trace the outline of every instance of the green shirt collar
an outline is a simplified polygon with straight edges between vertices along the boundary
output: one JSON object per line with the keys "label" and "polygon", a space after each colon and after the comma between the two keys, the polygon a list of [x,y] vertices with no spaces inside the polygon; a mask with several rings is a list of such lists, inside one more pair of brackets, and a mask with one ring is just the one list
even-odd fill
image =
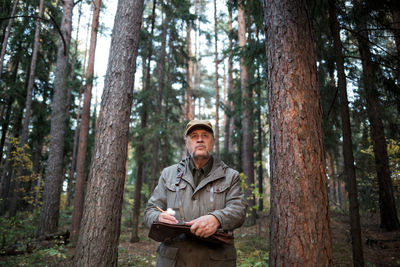
{"label": "green shirt collar", "polygon": [[199,169],[196,168],[192,157],[190,158],[189,165],[191,171],[193,176],[195,175],[195,171],[200,171],[205,178],[210,172],[213,166],[213,160],[214,162],[213,156],[211,156],[207,163],[204,166]]}

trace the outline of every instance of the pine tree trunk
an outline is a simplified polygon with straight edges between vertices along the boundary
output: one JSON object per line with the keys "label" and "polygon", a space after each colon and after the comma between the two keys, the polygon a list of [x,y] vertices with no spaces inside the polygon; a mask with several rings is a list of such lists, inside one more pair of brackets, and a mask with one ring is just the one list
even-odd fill
{"label": "pine tree trunk", "polygon": [[14,0],[13,6],[12,9],[10,16],[11,17],[8,22],[2,45],[2,48],[0,54],[0,81],[1,79],[1,78],[3,70],[4,59],[8,42],[9,37],[11,28],[14,20],[13,17],[15,16],[16,10],[19,0]]}
{"label": "pine tree trunk", "polygon": [[87,152],[90,117],[91,93],[93,84],[94,66],[94,62],[97,39],[97,35],[99,23],[99,19],[101,4],[101,0],[96,0],[94,3],[94,8],[92,20],[91,33],[89,52],[88,65],[86,75],[86,89],[84,95],[84,101],[82,109],[81,124],[80,126],[79,141],[76,164],[76,178],[72,219],[71,239],[74,240],[79,231],[80,224],[82,216],[84,202],[84,188],[86,175],[86,158]]}
{"label": "pine tree trunk", "polygon": [[[391,25],[394,35],[397,53],[397,56],[400,57],[400,5],[398,2],[394,1],[393,2],[393,6],[391,6],[392,25]],[[397,81],[399,85],[400,83],[400,63],[398,63],[397,66],[398,66],[397,75]]]}
{"label": "pine tree trunk", "polygon": [[364,94],[367,104],[367,109],[368,119],[370,123],[370,130],[373,146],[379,191],[380,226],[388,231],[399,229],[400,225],[397,215],[396,206],[393,193],[393,189],[385,136],[381,114],[381,108],[379,103],[375,72],[376,66],[372,59],[369,43],[369,39],[367,27],[367,14],[365,8],[361,7],[358,1],[355,1],[354,5],[356,9],[358,19],[356,25],[358,32],[356,36],[358,42],[363,72],[362,79],[364,90]]}
{"label": "pine tree trunk", "polygon": [[342,46],[340,38],[340,30],[336,15],[335,0],[329,0],[329,16],[331,27],[333,37],[336,61],[338,81],[338,88],[340,96],[340,103],[342,127],[342,132],[343,140],[342,145],[343,149],[344,165],[345,179],[347,183],[347,187],[348,191],[350,208],[349,210],[351,234],[352,240],[353,262],[353,266],[364,266],[363,251],[362,246],[361,231],[357,185],[356,180],[356,172],[354,162],[352,138],[350,120],[350,115],[348,105],[346,78],[344,68],[344,61],[342,53]]}
{"label": "pine tree trunk", "polygon": [[332,266],[332,251],[329,217],[329,211],[322,124],[322,114],[317,77],[316,59],[310,17],[308,13],[306,1],[264,0],[267,71],[267,78],[269,93],[271,181],[270,266]]}
{"label": "pine tree trunk", "polygon": [[54,92],[52,104],[53,108],[51,115],[50,141],[45,183],[43,194],[43,204],[41,210],[38,231],[39,236],[57,232],[59,214],[60,196],[63,179],[63,169],[62,165],[64,156],[64,142],[66,123],[66,110],[69,102],[68,95],[68,89],[66,86],[66,79],[68,75],[68,59],[72,27],[72,15],[74,3],[73,0],[65,0],[63,3],[63,14],[61,24],[61,32],[64,38],[64,42],[59,38],[54,85]]}
{"label": "pine tree trunk", "polygon": [[215,98],[216,103],[215,110],[215,124],[214,128],[215,148],[215,154],[216,158],[219,158],[220,151],[219,150],[219,84],[218,80],[219,76],[218,71],[219,62],[218,55],[218,32],[217,9],[216,0],[214,0],[214,44],[215,52],[214,50],[215,70]]}
{"label": "pine tree trunk", "polygon": [[191,30],[190,21],[187,21],[187,28],[186,26],[187,34],[187,51],[188,55],[187,68],[187,82],[186,103],[186,119],[191,121],[194,117],[193,110],[192,98],[193,82],[192,83],[193,77],[193,62],[192,58],[191,41]]}
{"label": "pine tree trunk", "polygon": [[77,246],[75,252],[75,266],[117,266],[118,258],[118,248],[126,168],[127,151],[129,139],[129,124],[133,97],[134,77],[136,69],[136,60],[143,9],[143,0],[119,0],[114,23],[109,59],[101,105],[101,109],[98,121],[98,127],[96,134],[95,143],[84,209]]}
{"label": "pine tree trunk", "polygon": [[[232,139],[234,128],[234,117],[232,113],[234,108],[232,99],[234,91],[233,78],[233,42],[232,19],[232,8],[230,7],[228,11],[229,11],[228,16],[228,22],[229,42],[228,52],[229,50],[228,66],[228,109],[230,113],[229,116],[229,121],[227,127],[228,127],[227,132],[228,139],[227,144],[225,148],[229,155],[230,155],[234,152],[233,145],[233,137]],[[230,2],[233,0],[229,0]]]}
{"label": "pine tree trunk", "polygon": [[[144,179],[144,155],[146,146],[144,132],[147,127],[148,111],[148,107],[149,103],[147,98],[145,95],[142,99],[143,104],[141,114],[141,129],[139,137],[138,136],[139,142],[137,146],[136,151],[137,169],[135,185],[134,201],[133,210],[132,231],[131,238],[130,242],[139,242],[140,240],[138,232],[141,202],[141,196],[142,182]],[[143,91],[147,93],[150,92],[150,82],[151,60],[153,52],[153,45],[152,41],[154,36],[155,19],[156,1],[154,1],[153,4],[151,22],[151,29],[150,38],[151,42],[148,48],[147,58],[145,58],[146,66],[144,63],[145,68],[144,72],[146,75],[144,82],[144,87]]]}
{"label": "pine tree trunk", "polygon": [[[169,17],[164,7],[163,8],[163,23],[161,37],[161,43],[160,56],[158,68],[159,89],[156,110],[156,114],[159,114],[160,117],[162,113],[162,100],[165,88],[165,80],[166,46],[168,25],[169,21]],[[159,157],[158,157],[160,146],[160,135],[158,130],[153,141],[154,146],[153,149],[152,167],[151,178],[152,182],[151,191],[152,193],[156,185],[157,178],[157,174],[159,169]],[[161,127],[161,117],[157,118],[156,127]],[[168,6],[170,1],[168,0],[165,5]],[[164,4],[162,0],[162,7]]]}
{"label": "pine tree trunk", "polygon": [[240,76],[243,107],[242,124],[242,161],[243,165],[242,166],[243,172],[246,177],[245,183],[248,185],[244,190],[244,194],[249,206],[248,211],[249,212],[246,218],[245,224],[248,226],[254,225],[256,221],[256,214],[254,209],[255,203],[255,199],[252,190],[252,185],[254,185],[254,167],[253,144],[252,130],[250,126],[250,122],[252,110],[252,106],[250,103],[250,98],[248,82],[248,72],[244,56],[244,52],[246,48],[246,28],[245,19],[244,0],[240,0],[238,3],[238,36],[240,49],[242,53],[240,60]]}
{"label": "pine tree trunk", "polygon": [[[70,168],[68,176],[67,191],[67,201],[66,206],[69,207],[71,206],[73,199],[73,191],[75,176],[76,164],[76,160],[78,145],[79,129],[80,129],[79,125],[81,104],[82,98],[82,90],[79,90],[78,103],[77,109],[76,120],[77,125],[74,132],[74,137],[73,142],[71,159],[70,164]],[[78,50],[80,24],[82,12],[82,2],[80,2],[78,13],[78,20],[76,28],[77,28],[76,32],[74,50],[72,61],[72,66],[70,74],[71,81],[74,77],[76,65]],[[81,67],[84,71],[85,66]],[[86,53],[85,56],[86,58]]]}

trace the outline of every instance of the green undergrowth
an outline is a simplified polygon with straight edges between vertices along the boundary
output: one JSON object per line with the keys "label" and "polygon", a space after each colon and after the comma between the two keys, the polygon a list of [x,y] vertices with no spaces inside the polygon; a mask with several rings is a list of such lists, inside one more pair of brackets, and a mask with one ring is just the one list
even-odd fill
{"label": "green undergrowth", "polygon": [[263,267],[268,266],[269,256],[269,243],[264,235],[242,233],[242,234],[235,236],[235,244],[237,251],[237,266],[242,267]]}

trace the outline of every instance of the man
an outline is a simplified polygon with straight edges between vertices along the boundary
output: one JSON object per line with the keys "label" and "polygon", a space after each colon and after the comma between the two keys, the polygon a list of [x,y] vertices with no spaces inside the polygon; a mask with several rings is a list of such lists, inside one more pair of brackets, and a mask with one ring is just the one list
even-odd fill
{"label": "man", "polygon": [[[241,191],[239,173],[212,156],[214,144],[213,128],[209,121],[199,120],[192,120],[187,124],[184,135],[186,147],[190,155],[187,159],[183,161],[183,166],[179,164],[165,168],[162,172],[157,186],[148,202],[148,206],[145,211],[145,221],[148,227],[155,221],[174,224],[183,222],[191,226],[190,230],[195,235],[202,238],[208,237],[215,233],[217,229],[231,231],[241,226],[244,222],[247,206]],[[191,267],[196,266],[236,266],[236,251],[234,245],[228,245],[212,244],[183,234],[169,241],[161,243],[157,250],[158,254],[157,266]],[[166,211],[168,207],[175,211],[175,216],[162,212],[158,208]],[[180,167],[183,174],[181,178],[177,183],[178,167]]]}

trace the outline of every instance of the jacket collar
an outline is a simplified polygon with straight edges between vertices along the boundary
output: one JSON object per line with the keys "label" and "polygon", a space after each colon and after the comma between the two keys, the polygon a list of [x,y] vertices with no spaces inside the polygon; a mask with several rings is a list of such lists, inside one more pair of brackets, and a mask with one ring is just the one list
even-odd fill
{"label": "jacket collar", "polygon": [[184,180],[191,185],[194,190],[193,194],[200,190],[204,187],[209,183],[219,179],[225,177],[225,171],[228,166],[220,160],[214,157],[214,160],[213,165],[211,170],[208,174],[204,179],[200,181],[199,185],[195,188],[192,173],[190,169],[189,164],[186,164],[185,171],[185,172],[182,178]]}

